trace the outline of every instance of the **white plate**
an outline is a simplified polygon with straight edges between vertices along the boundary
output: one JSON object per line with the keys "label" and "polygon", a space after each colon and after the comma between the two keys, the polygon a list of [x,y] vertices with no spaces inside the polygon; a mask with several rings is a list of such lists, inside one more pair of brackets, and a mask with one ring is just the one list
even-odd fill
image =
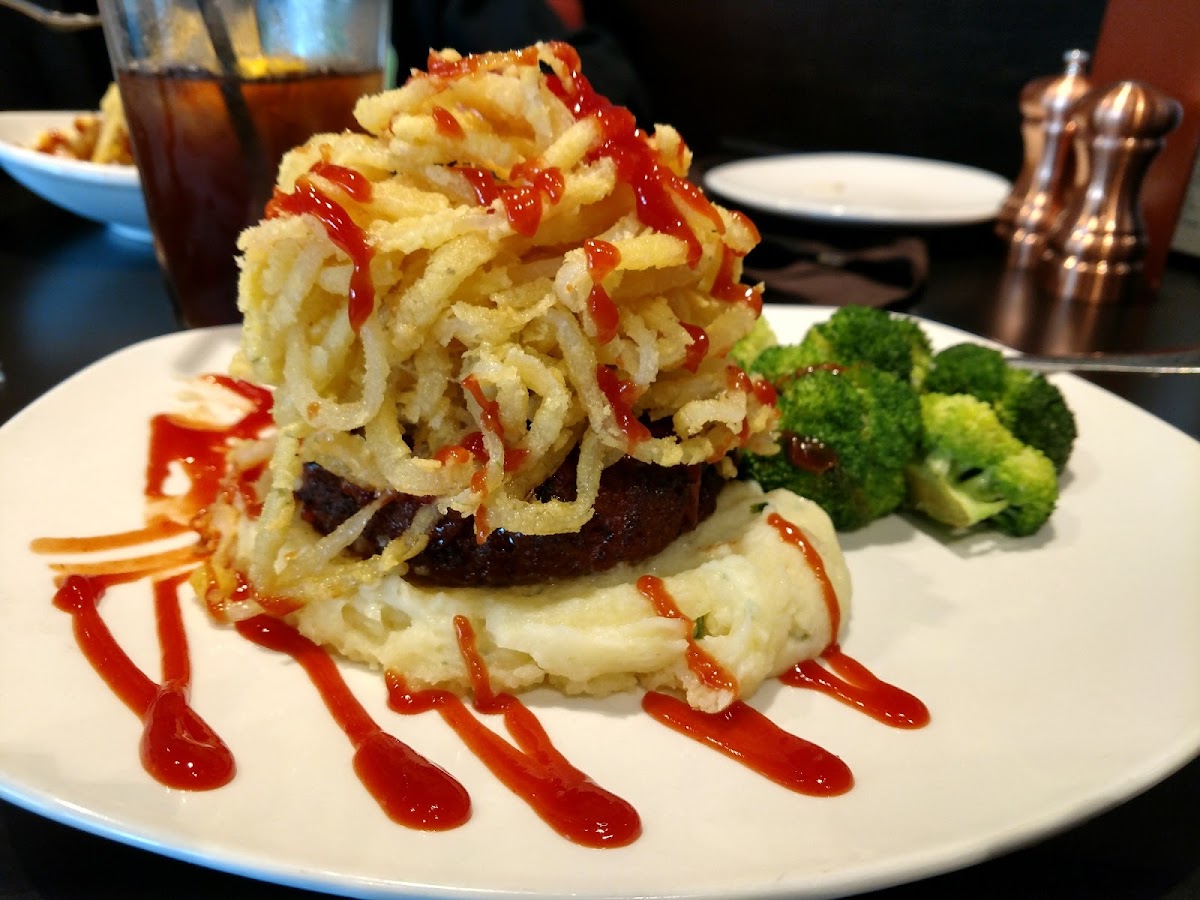
{"label": "white plate", "polygon": [[151,238],[137,170],[133,165],[101,164],[53,156],[29,149],[40,132],[52,129],[68,130],[79,112],[31,112],[9,111],[0,113],[0,166],[22,185],[50,202],[82,217],[108,224],[115,232],[132,239],[149,242]]}
{"label": "white plate", "polygon": [[716,166],[705,174],[704,183],[711,191],[752,208],[791,217],[838,221],[849,223],[939,226],[987,221],[995,216],[1012,188],[1011,183],[994,173],[960,164],[908,157],[859,153],[812,153],[753,158]]}
{"label": "white plate", "polygon": [[[177,333],[126,349],[67,381],[0,430],[0,796],[51,818],[170,856],[266,880],[365,897],[512,898],[582,897],[775,898],[849,893],[898,883],[979,861],[1117,803],[1172,773],[1200,749],[1200,515],[1200,444],[1120,399],[1071,376],[1059,380],[1082,429],[1060,507],[1044,533],[1022,541],[987,535],[949,542],[897,515],[844,538],[856,591],[845,651],[926,702],[934,718],[922,731],[895,731],[820,694],[769,684],[752,702],[782,726],[841,756],[857,776],[854,789],[836,798],[795,795],[650,720],[634,695],[586,702],[539,691],[526,698],[565,757],[639,810],[645,833],[626,849],[588,850],[561,839],[491,777],[436,715],[400,717],[388,711],[380,677],[343,665],[355,694],[387,729],[458,777],[474,798],[474,818],[461,829],[439,833],[412,832],[389,822],[353,776],[349,745],[297,665],[210,624],[198,603],[185,611],[193,664],[193,702],[238,757],[238,776],[224,789],[195,794],[166,790],[144,773],[137,758],[139,723],[99,680],[74,644],[69,616],[52,608],[47,562],[26,550],[36,536],[114,532],[139,525],[148,417],[173,406],[185,376],[222,369],[234,346],[235,329]],[[148,587],[115,588],[101,610],[144,670],[159,672]],[[769,306],[768,316],[786,340],[829,311]],[[954,340],[958,333],[929,325],[936,342]]]}

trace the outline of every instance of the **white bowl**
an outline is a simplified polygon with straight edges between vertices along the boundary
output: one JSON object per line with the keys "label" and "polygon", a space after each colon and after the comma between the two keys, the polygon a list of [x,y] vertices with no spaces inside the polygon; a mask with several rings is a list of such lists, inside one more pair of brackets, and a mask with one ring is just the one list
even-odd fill
{"label": "white bowl", "polygon": [[134,165],[100,164],[54,156],[29,149],[39,134],[50,129],[69,130],[79,113],[68,111],[9,111],[0,113],[0,166],[18,182],[43,198],[77,215],[107,224],[117,233],[134,240],[151,241],[150,233],[137,169]]}

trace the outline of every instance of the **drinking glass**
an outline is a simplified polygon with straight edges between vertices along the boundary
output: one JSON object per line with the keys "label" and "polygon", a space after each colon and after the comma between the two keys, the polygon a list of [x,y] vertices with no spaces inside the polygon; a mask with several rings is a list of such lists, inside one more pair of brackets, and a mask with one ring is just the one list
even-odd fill
{"label": "drinking glass", "polygon": [[390,0],[100,0],[106,42],[120,92],[158,258],[180,322],[188,328],[238,322],[236,240],[240,231],[261,219],[282,154],[316,134],[354,128],[353,109],[359,96],[381,90],[390,34]]}

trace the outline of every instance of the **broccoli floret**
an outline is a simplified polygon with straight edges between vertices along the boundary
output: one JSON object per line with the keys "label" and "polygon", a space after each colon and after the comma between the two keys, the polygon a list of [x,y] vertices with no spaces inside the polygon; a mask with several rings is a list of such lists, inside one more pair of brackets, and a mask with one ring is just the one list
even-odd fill
{"label": "broccoli floret", "polygon": [[827,362],[811,352],[810,348],[797,344],[775,344],[762,349],[747,368],[748,373],[761,375],[770,382],[778,385],[814,366],[819,366]]}
{"label": "broccoli floret", "polygon": [[741,475],[758,481],[765,490],[783,487],[812,500],[824,508],[837,530],[851,531],[896,510],[906,499],[905,465],[914,457],[921,429],[919,398],[910,383],[869,366],[805,369],[777,382],[781,453],[767,456],[744,454],[741,460]]}
{"label": "broccoli floret", "polygon": [[751,330],[733,345],[729,354],[740,367],[748,371],[756,358],[763,350],[777,344],[777,337],[765,317],[760,316],[755,322]]}
{"label": "broccoli floret", "polygon": [[922,390],[928,372],[931,364],[933,352],[929,338],[919,324],[913,320],[900,317],[891,316],[892,327],[908,339],[912,362],[909,380],[917,390]]}
{"label": "broccoli floret", "polygon": [[1008,370],[1008,366],[1000,352],[992,348],[976,343],[960,343],[945,348],[932,357],[931,365],[923,386],[925,392],[949,394],[969,394],[989,403],[996,403],[1004,393]]}
{"label": "broccoli floret", "polygon": [[1063,471],[1071,455],[1077,434],[1076,421],[1060,390],[1040,373],[1009,367],[1005,391],[996,406],[1000,420],[1017,439],[1042,451],[1051,461],[1058,472]]}
{"label": "broccoli floret", "polygon": [[917,459],[906,468],[910,506],[935,520],[958,529],[984,523],[1012,536],[1032,535],[1048,520],[1056,505],[1059,487],[1055,466],[1043,452],[1020,441],[1005,427],[991,405],[968,394],[926,393],[919,398],[923,428]]}
{"label": "broccoli floret", "polygon": [[992,405],[1003,425],[1019,440],[1040,450],[1048,456],[1059,473],[1064,469],[1071,454],[1077,434],[1076,422],[1059,389],[1041,374],[1011,367],[998,350],[976,344],[964,343],[945,348],[934,356],[923,389],[929,392],[948,394],[969,394]]}
{"label": "broccoli floret", "polygon": [[892,374],[919,387],[929,366],[931,346],[927,336],[917,323],[876,308],[857,306],[846,306],[838,309],[824,322],[810,326],[796,351],[796,357],[806,365],[828,362],[844,365],[867,364]]}

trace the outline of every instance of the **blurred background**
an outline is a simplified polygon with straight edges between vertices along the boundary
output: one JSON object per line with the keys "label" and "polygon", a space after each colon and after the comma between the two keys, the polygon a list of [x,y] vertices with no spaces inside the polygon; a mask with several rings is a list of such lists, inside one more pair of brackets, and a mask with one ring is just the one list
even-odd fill
{"label": "blurred background", "polygon": [[[647,119],[675,124],[698,155],[739,155],[784,150],[854,150],[899,153],[977,165],[1011,178],[1019,171],[1022,155],[1017,97],[1030,78],[1058,72],[1065,49],[1094,47],[1105,9],[1105,0],[996,0],[986,3],[939,0],[651,0],[420,0],[410,3],[396,3],[395,44],[401,52],[401,70],[421,62],[410,57],[431,43],[473,51],[492,36],[498,50],[527,38],[574,36],[596,51],[584,67],[597,86]],[[0,109],[94,109],[111,75],[101,32],[55,33],[0,7]],[[95,12],[95,0],[45,0],[42,5],[68,11]],[[572,30],[582,21],[592,27],[584,34]]]}

